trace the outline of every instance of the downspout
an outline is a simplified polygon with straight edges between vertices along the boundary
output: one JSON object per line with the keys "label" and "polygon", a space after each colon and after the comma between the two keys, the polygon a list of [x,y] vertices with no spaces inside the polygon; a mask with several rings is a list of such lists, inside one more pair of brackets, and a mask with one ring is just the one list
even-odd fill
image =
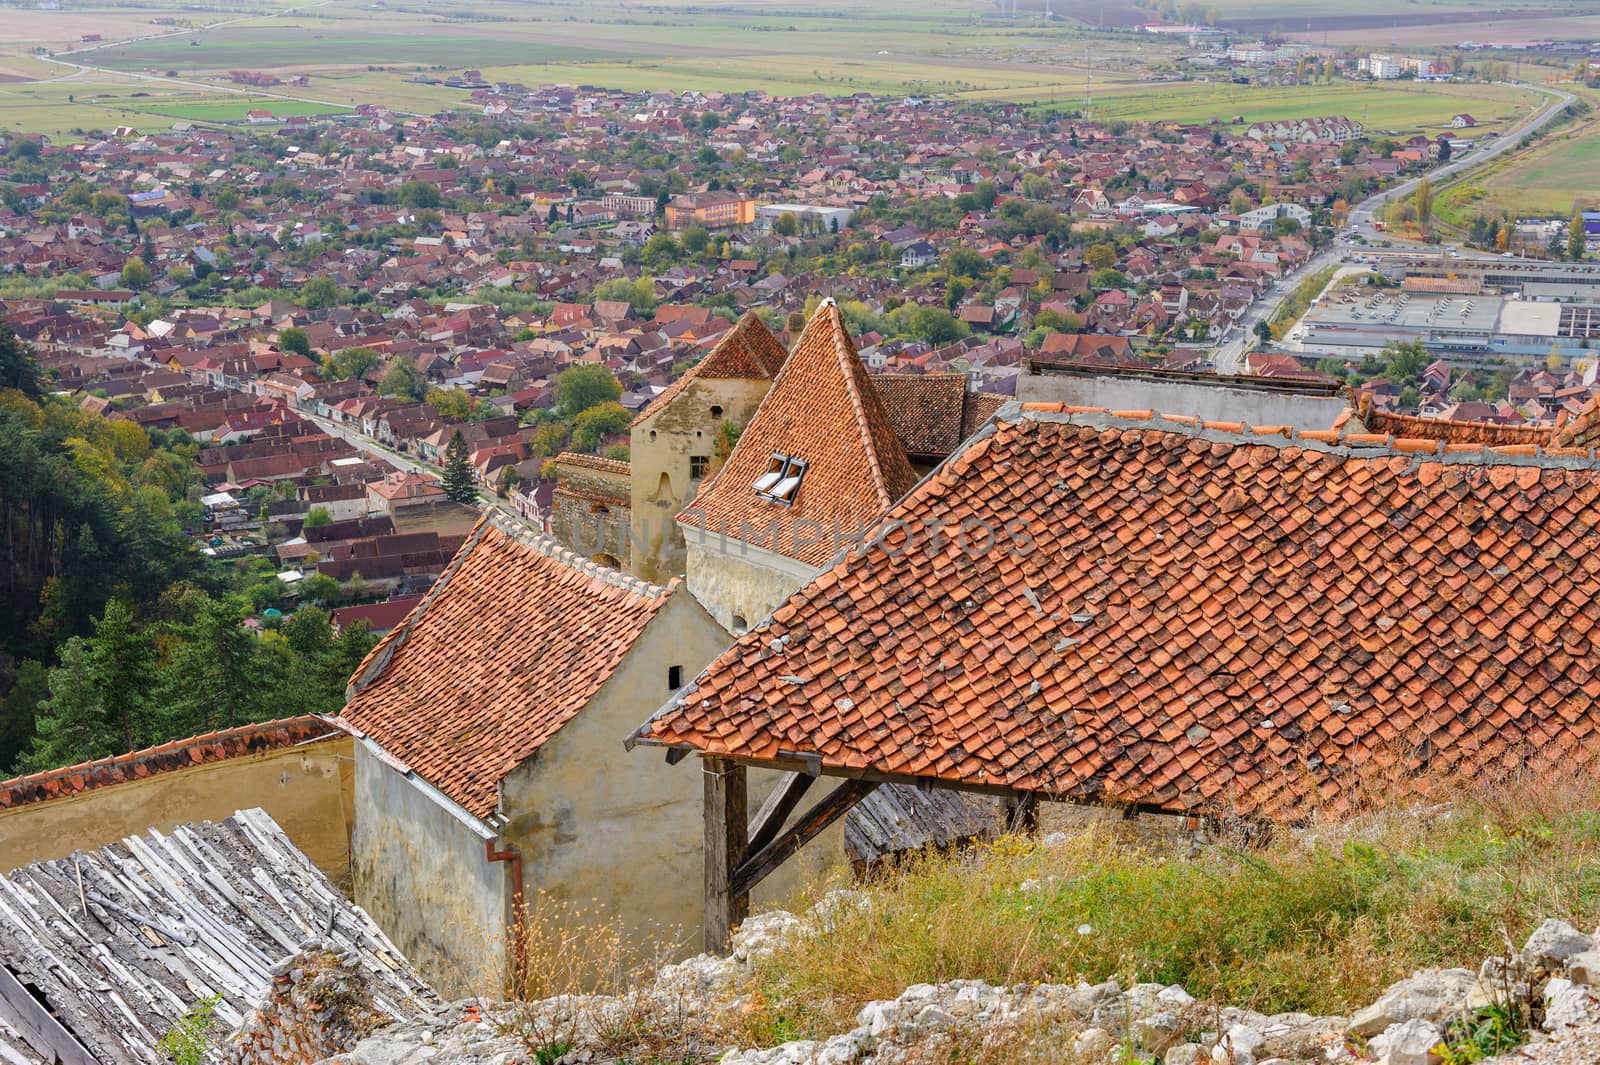
{"label": "downspout", "polygon": [[526,973],[525,969],[527,961],[524,879],[523,859],[519,847],[509,844],[503,849],[496,849],[496,837],[485,838],[485,858],[490,863],[507,862],[512,883],[512,906],[508,921],[508,936],[513,952],[512,981],[512,993],[520,993],[523,989]]}

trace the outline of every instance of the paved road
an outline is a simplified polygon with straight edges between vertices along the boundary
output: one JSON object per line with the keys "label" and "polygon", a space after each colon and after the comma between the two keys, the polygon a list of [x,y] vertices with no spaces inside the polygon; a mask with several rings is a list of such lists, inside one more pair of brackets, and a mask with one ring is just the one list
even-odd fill
{"label": "paved road", "polygon": [[[396,469],[411,473],[440,474],[437,466],[408,457],[343,424],[317,415],[302,412],[302,416],[332,435],[342,438],[359,450],[384,462]],[[479,488],[479,505],[496,505],[510,513],[515,513],[509,502]]]}
{"label": "paved road", "polygon": [[[1390,199],[1411,195],[1424,176],[1434,184],[1480,165],[1514,147],[1523,136],[1541,129],[1555,119],[1575,97],[1566,91],[1516,83],[1506,83],[1548,95],[1552,100],[1536,114],[1473,150],[1470,154],[1385,190],[1352,207],[1346,223],[1369,242],[1386,239],[1384,234],[1372,226],[1376,214]],[[1280,280],[1248,309],[1238,324],[1224,331],[1212,360],[1218,374],[1244,373],[1243,355],[1255,345],[1255,324],[1268,319],[1302,280],[1324,270],[1358,249],[1338,242],[1319,253]],[[1402,248],[1387,250],[1360,248],[1361,255],[1443,255],[1442,245],[1406,242]],[[1464,257],[1494,257],[1489,254],[1464,249],[1456,253]]]}
{"label": "paved road", "polygon": [[301,414],[330,434],[343,439],[361,451],[378,458],[395,468],[410,473],[438,473],[437,468],[394,451],[363,434],[342,424],[317,415]]}

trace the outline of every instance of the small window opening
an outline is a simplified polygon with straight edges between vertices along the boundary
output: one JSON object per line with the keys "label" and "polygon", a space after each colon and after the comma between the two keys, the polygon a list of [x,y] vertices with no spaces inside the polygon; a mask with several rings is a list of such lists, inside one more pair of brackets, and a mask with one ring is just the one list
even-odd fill
{"label": "small window opening", "polygon": [[669,667],[668,672],[668,683],[669,691],[675,691],[682,687],[683,683],[683,667],[680,665],[674,665]]}
{"label": "small window opening", "polygon": [[690,456],[690,469],[691,479],[697,480],[701,479],[706,475],[709,465],[709,456],[697,455]]}
{"label": "small window opening", "polygon": [[715,418],[720,418],[723,416],[724,410],[722,406],[718,405],[713,405],[710,409],[711,415]]}

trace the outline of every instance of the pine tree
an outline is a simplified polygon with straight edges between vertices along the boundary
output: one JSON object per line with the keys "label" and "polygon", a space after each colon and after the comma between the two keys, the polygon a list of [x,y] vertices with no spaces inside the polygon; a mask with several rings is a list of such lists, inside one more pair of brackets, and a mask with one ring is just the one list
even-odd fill
{"label": "pine tree", "polygon": [[36,399],[40,394],[39,375],[38,368],[28,347],[20,340],[9,326],[0,321],[0,389],[18,389],[26,395]]}
{"label": "pine tree", "polygon": [[51,671],[49,679],[50,697],[40,705],[31,750],[21,762],[26,771],[40,771],[108,756],[115,750],[101,700],[90,646],[82,637],[73,637],[62,647],[59,666]]}
{"label": "pine tree", "polygon": [[155,664],[149,640],[136,626],[133,612],[123,599],[113,598],[106,605],[103,615],[95,622],[95,635],[90,643],[94,680],[99,691],[107,728],[116,737],[119,753],[125,753],[143,746],[151,737],[148,700]]}
{"label": "pine tree", "polygon": [[469,464],[467,445],[461,433],[458,429],[452,436],[446,450],[443,477],[443,487],[447,497],[456,503],[471,504],[477,502],[478,493],[474,474]]}

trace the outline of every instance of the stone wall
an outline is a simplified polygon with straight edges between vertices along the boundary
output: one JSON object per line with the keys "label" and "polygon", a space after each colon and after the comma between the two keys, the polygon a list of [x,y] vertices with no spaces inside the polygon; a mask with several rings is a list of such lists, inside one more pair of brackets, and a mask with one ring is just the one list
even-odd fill
{"label": "stone wall", "polygon": [[423,1015],[423,1004],[414,1000],[382,1009],[378,1003],[381,996],[353,953],[342,955],[325,946],[312,944],[273,968],[273,984],[262,1001],[214,1057],[222,1065],[309,1065],[349,1050],[378,1029]]}
{"label": "stone wall", "polygon": [[335,883],[348,884],[353,786],[352,741],[348,734],[338,733],[313,742],[191,764],[184,768],[137,770],[147,775],[0,809],[0,872],[35,861],[55,859],[155,829],[165,833],[178,825],[202,820],[221,821],[238,810],[259,807],[267,811],[302,852]]}
{"label": "stone wall", "polygon": [[[729,642],[691,597],[680,588],[589,706],[505,781],[506,836],[522,848],[529,900],[573,907],[565,916],[617,927],[635,943],[660,945],[677,954],[700,947],[703,910],[703,782],[699,758],[669,767],[657,747],[624,751],[619,742],[669,698],[668,668],[681,664],[685,684]],[[755,889],[752,901],[755,908],[786,902],[800,889],[845,866],[842,818]],[[782,774],[752,768],[749,772],[749,805],[752,816]]]}
{"label": "stone wall", "polygon": [[620,568],[627,568],[631,555],[629,532],[631,525],[631,480],[628,464],[594,456],[563,453],[557,460],[556,485],[551,503],[550,531],[559,542],[580,555]]}
{"label": "stone wall", "polygon": [[792,594],[815,578],[821,571],[789,558],[730,537],[723,539],[716,534],[692,529],[687,532],[687,583],[694,595],[718,623],[736,635],[763,620]]}
{"label": "stone wall", "polygon": [[[634,556],[630,571],[657,584],[685,573],[687,561],[683,534],[674,517],[689,504],[716,462],[717,439],[724,422],[742,431],[772,383],[766,378],[727,378],[705,379],[695,376],[678,393],[631,428],[631,519],[633,524]],[[704,460],[704,475],[693,476],[701,464],[695,460]]]}

